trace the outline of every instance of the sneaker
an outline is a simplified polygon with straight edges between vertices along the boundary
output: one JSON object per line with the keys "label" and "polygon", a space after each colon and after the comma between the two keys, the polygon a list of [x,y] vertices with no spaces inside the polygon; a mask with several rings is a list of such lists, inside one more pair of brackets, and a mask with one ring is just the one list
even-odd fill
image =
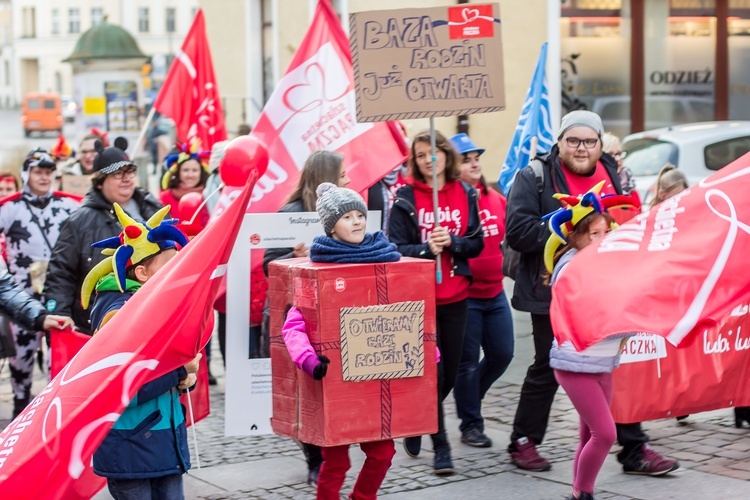
{"label": "sneaker", "polygon": [[416,436],[414,437],[410,437],[404,438],[403,443],[404,449],[407,455],[412,458],[417,458],[421,450],[422,436]]}
{"label": "sneaker", "polygon": [[550,470],[552,466],[550,462],[538,454],[534,442],[528,438],[522,437],[514,442],[512,446],[515,449],[510,449],[511,460],[515,465],[521,469],[531,471],[546,471]]}
{"label": "sneaker", "polygon": [[492,446],[492,440],[489,438],[482,432],[478,429],[473,427],[468,429],[462,433],[461,442],[467,445],[475,447],[483,448],[487,448]]}
{"label": "sneaker", "polygon": [[627,463],[623,465],[623,470],[626,474],[660,476],[679,469],[679,464],[676,460],[671,460],[662,456],[647,445],[643,445],[642,449],[643,454],[639,462],[629,464]]}
{"label": "sneaker", "polygon": [[450,450],[447,446],[446,446],[435,449],[434,466],[434,471],[435,475],[451,475],[455,473]]}

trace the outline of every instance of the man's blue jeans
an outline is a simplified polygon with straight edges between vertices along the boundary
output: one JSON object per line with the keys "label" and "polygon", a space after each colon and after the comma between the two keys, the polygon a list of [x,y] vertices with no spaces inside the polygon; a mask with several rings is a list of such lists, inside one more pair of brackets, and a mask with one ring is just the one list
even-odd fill
{"label": "man's blue jeans", "polygon": [[137,479],[120,479],[108,478],[108,490],[115,500],[184,500],[182,473],[153,478]]}
{"label": "man's blue jeans", "polygon": [[[504,291],[492,299],[468,299],[468,315],[461,360],[454,388],[454,394],[458,416],[461,420],[460,430],[464,432],[471,428],[476,428],[483,432],[484,428],[483,418],[481,414],[481,401],[491,386],[505,371],[512,360],[514,349],[514,339],[512,314]],[[480,347],[485,355],[480,362]]]}

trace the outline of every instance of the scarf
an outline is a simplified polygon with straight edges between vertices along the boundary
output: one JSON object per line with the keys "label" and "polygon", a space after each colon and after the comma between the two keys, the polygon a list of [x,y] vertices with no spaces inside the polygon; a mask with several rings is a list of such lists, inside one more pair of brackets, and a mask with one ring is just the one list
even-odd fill
{"label": "scarf", "polygon": [[316,236],[310,249],[310,258],[312,262],[333,263],[376,263],[395,262],[401,259],[401,255],[397,250],[396,245],[388,241],[382,231],[366,234],[364,240],[359,244],[346,243],[327,236]]}

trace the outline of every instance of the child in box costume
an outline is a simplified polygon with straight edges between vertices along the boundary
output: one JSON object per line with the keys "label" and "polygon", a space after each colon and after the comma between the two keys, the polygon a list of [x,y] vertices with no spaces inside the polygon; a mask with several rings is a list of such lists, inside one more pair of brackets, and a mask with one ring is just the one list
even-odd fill
{"label": "child in box costume", "polygon": [[404,260],[382,233],[365,234],[366,208],[364,201],[355,191],[325,183],[318,187],[317,210],[327,235],[316,238],[310,250],[310,259],[290,259],[272,263],[270,267],[271,334],[274,410],[272,425],[275,432],[321,446],[324,460],[318,480],[317,499],[338,499],[349,466],[348,445],[358,443],[367,456],[350,498],[374,499],[395,454],[393,438],[433,431],[437,428],[434,294],[433,266],[428,262]]}

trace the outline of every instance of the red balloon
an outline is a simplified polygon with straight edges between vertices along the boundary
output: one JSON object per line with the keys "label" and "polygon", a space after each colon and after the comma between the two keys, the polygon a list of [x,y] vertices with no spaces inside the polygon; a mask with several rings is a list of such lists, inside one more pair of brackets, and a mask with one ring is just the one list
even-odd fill
{"label": "red balloon", "polygon": [[251,134],[235,138],[228,143],[219,170],[221,178],[225,185],[241,187],[251,180],[255,183],[265,172],[270,158],[266,147],[261,140]]}
{"label": "red balloon", "polygon": [[184,194],[180,199],[178,205],[178,209],[181,216],[184,220],[180,220],[180,222],[185,224],[189,223],[197,211],[199,206],[203,203],[203,197],[201,193],[195,192]]}

